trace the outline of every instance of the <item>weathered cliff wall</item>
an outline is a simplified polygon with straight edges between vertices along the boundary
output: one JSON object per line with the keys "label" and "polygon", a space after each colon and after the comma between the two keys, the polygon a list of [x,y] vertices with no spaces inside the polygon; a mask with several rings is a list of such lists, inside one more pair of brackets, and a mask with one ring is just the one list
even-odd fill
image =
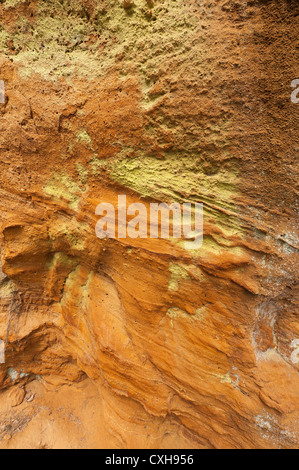
{"label": "weathered cliff wall", "polygon": [[[299,335],[297,274],[298,270],[298,131],[299,105],[291,101],[291,82],[298,77],[298,1],[134,0],[134,4],[120,0],[5,0],[0,3],[0,78],[5,84],[5,103],[0,105],[0,219],[2,271],[0,281],[0,338],[5,344],[5,363],[0,366],[0,448],[30,447],[265,448],[296,448],[299,442],[299,360],[297,353]],[[204,206],[204,242],[199,250],[186,250],[181,243],[165,239],[97,239],[95,208],[102,200],[116,205],[118,194],[126,195],[129,202],[202,202]]]}

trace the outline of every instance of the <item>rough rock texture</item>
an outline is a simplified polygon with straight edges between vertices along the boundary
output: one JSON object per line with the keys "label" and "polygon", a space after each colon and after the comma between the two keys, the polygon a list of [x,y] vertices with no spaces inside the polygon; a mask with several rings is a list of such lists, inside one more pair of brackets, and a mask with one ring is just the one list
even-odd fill
{"label": "rough rock texture", "polygon": [[[0,448],[104,447],[137,448],[297,448],[299,443],[298,288],[296,284],[298,265],[297,167],[299,104],[291,103],[291,82],[298,77],[298,0],[135,0],[131,2],[120,0],[1,0],[0,78],[5,84],[6,102],[0,105],[0,221],[2,270],[0,280],[0,337],[6,345],[5,364],[0,365]],[[204,242],[201,250],[186,250],[172,240],[135,239],[101,240],[95,236],[95,208],[99,202],[117,203],[118,194],[126,194],[129,202],[204,202]]]}

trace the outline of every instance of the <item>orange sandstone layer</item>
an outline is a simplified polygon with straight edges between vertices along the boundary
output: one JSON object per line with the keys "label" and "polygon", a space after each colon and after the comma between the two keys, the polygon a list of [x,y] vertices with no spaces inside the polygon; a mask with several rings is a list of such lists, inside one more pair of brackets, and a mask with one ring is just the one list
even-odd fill
{"label": "orange sandstone layer", "polygon": [[[0,238],[2,270],[0,276],[0,338],[5,344],[5,363],[0,365],[0,448],[297,448],[299,443],[298,264],[297,162],[299,105],[291,103],[291,81],[299,77],[297,54],[299,2],[295,1],[135,0],[131,6],[120,0],[5,1],[0,4],[0,78],[5,84],[5,103],[0,105]],[[200,250],[189,250],[170,239],[97,239],[95,208],[101,201],[116,205],[119,194],[149,207],[150,202],[200,202],[204,204],[204,240]]]}

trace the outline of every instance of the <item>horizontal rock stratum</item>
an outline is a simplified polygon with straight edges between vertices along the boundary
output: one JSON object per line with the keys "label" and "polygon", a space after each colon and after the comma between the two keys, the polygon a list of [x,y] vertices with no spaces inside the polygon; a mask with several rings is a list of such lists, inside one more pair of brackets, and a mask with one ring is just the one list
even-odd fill
{"label": "horizontal rock stratum", "polygon": [[[155,0],[3,0],[0,5],[0,73],[2,100],[0,107],[0,241],[1,253],[0,298],[0,367],[0,448],[248,448],[298,448],[299,440],[298,199],[299,104],[291,85],[298,77],[298,0]],[[116,206],[120,194],[130,203],[198,203],[203,204],[203,246],[189,251],[175,238],[96,238],[96,208],[102,201]]]}

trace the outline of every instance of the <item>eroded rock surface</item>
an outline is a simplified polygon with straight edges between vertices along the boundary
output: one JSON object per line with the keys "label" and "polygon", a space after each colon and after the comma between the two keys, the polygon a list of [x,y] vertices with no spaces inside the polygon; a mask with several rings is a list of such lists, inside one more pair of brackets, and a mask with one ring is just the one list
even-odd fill
{"label": "eroded rock surface", "polygon": [[[0,219],[2,268],[0,278],[0,338],[5,344],[5,363],[0,366],[0,448],[30,447],[207,448],[297,448],[299,443],[299,404],[298,243],[297,167],[299,105],[291,102],[291,81],[298,77],[298,1],[135,0],[131,3],[120,0],[5,0],[0,3],[0,78],[5,84],[5,103],[0,105]],[[189,250],[170,239],[98,239],[95,234],[95,207],[103,201],[116,205],[119,194],[126,195],[128,202],[204,202],[204,244],[198,251]]]}

